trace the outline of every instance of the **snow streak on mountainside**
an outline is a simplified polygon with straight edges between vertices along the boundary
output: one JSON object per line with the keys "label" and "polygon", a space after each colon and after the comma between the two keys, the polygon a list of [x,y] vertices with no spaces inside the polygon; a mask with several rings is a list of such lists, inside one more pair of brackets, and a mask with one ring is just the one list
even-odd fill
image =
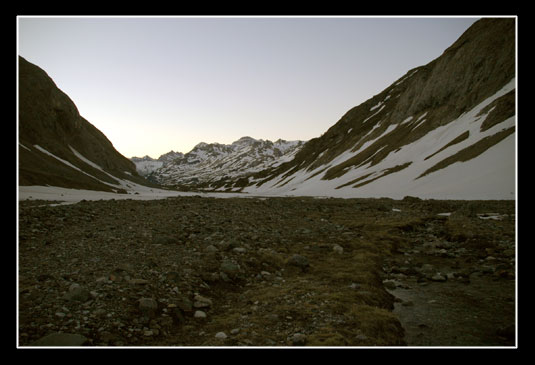
{"label": "snow streak on mountainside", "polygon": [[[269,167],[275,167],[292,159],[304,142],[300,141],[286,141],[280,139],[274,142],[267,140],[259,140],[249,137],[243,137],[229,145],[214,143],[209,144],[201,142],[186,154],[165,162],[157,161],[135,161],[139,172],[146,166],[142,164],[161,162],[161,165],[148,174],[148,179],[167,186],[171,186],[203,188],[211,190],[226,190],[228,182],[237,187],[245,176],[264,170]],[[243,182],[247,182],[247,178]]]}
{"label": "snow streak on mountainside", "polygon": [[382,92],[349,111],[321,137],[310,140],[302,147],[293,160],[250,177],[247,186],[243,191],[253,194],[334,196],[339,197],[381,197],[402,198],[407,195],[429,198],[462,199],[515,199],[515,130],[516,126],[515,61],[515,19],[494,19],[486,18],[477,22],[438,58],[426,65],[413,69]]}
{"label": "snow streak on mountainside", "polygon": [[[403,128],[412,132],[427,122],[424,114],[417,118],[411,118],[391,126],[374,139],[363,138],[356,144],[357,150],[350,149],[324,165],[311,169],[304,167],[289,174],[283,174],[259,186],[254,185],[243,190],[250,193],[327,196],[340,197],[388,197],[400,199],[407,195],[425,198],[452,199],[514,199],[515,187],[515,117],[512,116],[487,129],[482,128],[496,106],[496,102],[513,90],[516,80],[512,79],[502,90],[447,125],[434,129],[417,140],[393,151],[374,164],[372,158],[385,148],[384,141]],[[382,145],[375,152],[358,164],[352,163],[373,144]],[[329,179],[324,178],[333,169],[339,172],[335,178]]]}

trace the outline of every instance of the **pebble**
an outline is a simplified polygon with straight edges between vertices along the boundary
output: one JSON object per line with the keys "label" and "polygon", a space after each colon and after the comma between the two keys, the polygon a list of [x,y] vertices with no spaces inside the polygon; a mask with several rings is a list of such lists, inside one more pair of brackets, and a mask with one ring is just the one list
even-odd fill
{"label": "pebble", "polygon": [[210,253],[214,253],[220,251],[213,245],[209,245],[205,248],[205,252]]}
{"label": "pebble", "polygon": [[343,247],[339,246],[341,245],[335,244],[333,247],[333,251],[339,254],[342,254],[344,251]]}
{"label": "pebble", "polygon": [[231,261],[227,259],[225,261],[224,259],[220,266],[220,271],[225,274],[231,279],[235,278],[239,275],[240,271],[240,266]]}
{"label": "pebble", "polygon": [[212,306],[212,301],[211,299],[197,294],[196,296],[195,294],[193,306],[195,308],[207,308]]}
{"label": "pebble", "polygon": [[207,315],[204,311],[197,310],[194,314],[194,318],[206,318],[207,316]]}
{"label": "pebble", "polygon": [[225,339],[227,338],[227,334],[226,336],[225,332],[218,332],[217,334],[216,332],[215,338],[220,339]]}
{"label": "pebble", "polygon": [[291,256],[288,262],[289,265],[298,267],[302,269],[303,270],[309,267],[310,266],[309,261],[306,257],[298,254],[293,254],[295,255]]}
{"label": "pebble", "polygon": [[442,275],[441,273],[437,273],[431,277],[431,280],[434,281],[439,282],[443,282],[447,281],[447,280],[446,276]]}
{"label": "pebble", "polygon": [[76,283],[72,283],[74,284],[71,284],[67,293],[65,294],[64,299],[71,301],[78,301],[83,302],[87,301],[90,297],[89,291],[80,285]]}
{"label": "pebble", "polygon": [[304,346],[306,342],[306,335],[305,335],[301,333],[296,333],[291,336],[290,340],[293,346]]}

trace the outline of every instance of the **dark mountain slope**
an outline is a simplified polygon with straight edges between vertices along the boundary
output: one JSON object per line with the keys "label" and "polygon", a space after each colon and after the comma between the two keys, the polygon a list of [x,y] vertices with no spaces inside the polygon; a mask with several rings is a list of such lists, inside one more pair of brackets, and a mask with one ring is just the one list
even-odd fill
{"label": "dark mountain slope", "polygon": [[106,136],[81,116],[72,100],[56,86],[52,79],[41,69],[19,56],[19,185],[48,185],[72,188],[109,191],[122,191],[118,179],[126,179],[142,184],[146,182],[137,174],[134,163],[117,152]]}

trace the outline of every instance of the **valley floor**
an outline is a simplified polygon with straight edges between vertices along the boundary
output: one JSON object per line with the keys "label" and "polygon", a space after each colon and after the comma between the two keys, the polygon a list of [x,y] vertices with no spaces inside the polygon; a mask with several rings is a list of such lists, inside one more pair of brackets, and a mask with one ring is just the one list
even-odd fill
{"label": "valley floor", "polygon": [[406,199],[223,198],[183,196],[156,200],[112,200],[82,201],[75,204],[50,206],[50,202],[30,200],[19,202],[18,279],[18,344],[23,347],[55,344],[93,346],[411,346],[515,346],[516,297],[515,201],[450,201]]}

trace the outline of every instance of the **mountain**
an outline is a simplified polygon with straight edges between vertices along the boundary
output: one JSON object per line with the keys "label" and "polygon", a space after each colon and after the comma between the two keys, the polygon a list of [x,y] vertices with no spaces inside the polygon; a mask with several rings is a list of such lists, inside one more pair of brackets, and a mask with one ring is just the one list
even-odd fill
{"label": "mountain", "polygon": [[147,155],[141,158],[137,157],[132,157],[130,160],[136,165],[136,169],[139,174],[143,176],[147,176],[159,168],[165,165],[178,158],[182,158],[185,154],[178,152],[171,151],[162,155],[158,159],[154,159]]}
{"label": "mountain", "polygon": [[176,152],[171,150],[171,151],[164,154],[159,157],[158,160],[164,164],[165,164],[169,163],[178,158],[182,158],[184,155],[184,154],[180,152]]}
{"label": "mountain", "polygon": [[244,192],[265,194],[316,195],[350,197],[381,197],[402,198],[408,195],[427,198],[464,199],[515,199],[515,127],[516,123],[515,70],[515,18],[484,18],[474,23],[464,34],[439,57],[426,65],[412,69],[382,92],[350,110],[335,124],[322,135],[305,143],[292,160],[253,175],[235,186],[245,185]]}
{"label": "mountain", "polygon": [[[287,141],[280,139],[274,142],[268,140],[256,139],[247,136],[239,139],[231,144],[209,143],[200,142],[189,152],[183,155],[169,159],[146,177],[151,180],[163,185],[184,188],[191,187],[211,190],[222,189],[239,186],[241,181],[247,182],[247,176],[270,167],[275,167],[291,159],[305,142],[299,141]],[[138,170],[142,169],[143,161],[134,161],[138,167]]]}
{"label": "mountain", "polygon": [[50,185],[84,189],[125,192],[127,181],[146,183],[136,170],[146,173],[149,180],[172,187],[234,191],[266,195],[302,195],[344,197],[382,197],[401,198],[408,196],[442,199],[515,199],[516,101],[516,20],[512,18],[484,18],[476,22],[436,59],[426,65],[413,68],[380,93],[348,111],[322,135],[307,142],[278,140],[273,142],[244,137],[229,145],[200,143],[191,151],[185,154],[170,153],[166,158],[154,160],[147,156],[134,163],[117,152],[103,134],[79,115],[75,105],[53,82],[43,70],[19,57],[19,185]]}
{"label": "mountain", "polygon": [[60,187],[125,193],[130,183],[146,184],[145,180],[137,174],[134,163],[119,153],[105,135],[81,116],[72,100],[56,86],[52,79],[42,69],[19,56],[18,60],[19,74],[18,84],[19,88],[19,95],[18,99],[19,111],[18,131],[19,185],[47,185]]}

